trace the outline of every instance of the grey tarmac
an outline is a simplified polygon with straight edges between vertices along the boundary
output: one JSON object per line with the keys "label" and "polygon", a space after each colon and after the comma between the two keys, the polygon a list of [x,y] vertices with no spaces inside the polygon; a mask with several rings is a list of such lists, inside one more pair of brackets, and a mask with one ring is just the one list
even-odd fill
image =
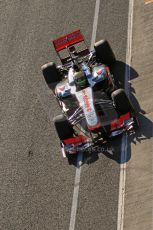
{"label": "grey tarmac", "polygon": [[152,44],[153,32],[153,4],[149,4],[145,5],[143,0],[134,0],[134,10],[133,33],[132,56],[132,67],[137,71],[137,75],[131,73],[130,89],[131,95],[130,95],[137,110],[140,123],[140,129],[136,136],[129,138],[129,153],[131,153],[131,160],[127,163],[126,178],[125,212],[124,230],[153,230],[153,102],[152,104],[153,96],[153,48]]}

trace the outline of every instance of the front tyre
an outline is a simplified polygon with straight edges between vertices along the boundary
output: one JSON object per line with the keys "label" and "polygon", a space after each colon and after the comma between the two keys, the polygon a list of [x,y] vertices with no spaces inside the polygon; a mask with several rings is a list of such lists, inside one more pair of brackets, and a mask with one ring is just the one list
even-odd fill
{"label": "front tyre", "polygon": [[134,117],[136,115],[135,112],[134,108],[131,102],[127,96],[124,90],[125,89],[118,89],[114,91],[111,95],[111,97],[115,105],[117,112],[121,115],[125,114],[129,112],[131,112]]}
{"label": "front tyre", "polygon": [[[64,145],[62,141],[73,137],[74,133],[74,129],[73,128],[64,115],[62,114],[63,115],[59,115],[55,117],[53,121],[54,121],[54,124],[59,138],[62,143],[62,145]],[[65,154],[67,158],[69,165],[74,164],[76,156],[72,154],[72,155],[65,152]],[[64,149],[64,146],[63,147]]]}
{"label": "front tyre", "polygon": [[64,115],[62,114],[63,115],[59,115],[55,117],[53,121],[54,121],[54,123],[59,139],[62,141],[67,139],[73,137],[74,132],[73,128]]}

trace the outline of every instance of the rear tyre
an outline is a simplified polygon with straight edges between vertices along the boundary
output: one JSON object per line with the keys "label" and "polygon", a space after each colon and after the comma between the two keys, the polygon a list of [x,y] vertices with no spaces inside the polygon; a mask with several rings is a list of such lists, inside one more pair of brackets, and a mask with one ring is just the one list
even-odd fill
{"label": "rear tyre", "polygon": [[54,123],[58,136],[60,140],[63,140],[73,137],[74,132],[73,128],[64,115],[59,115],[55,117],[53,121],[54,121]]}
{"label": "rear tyre", "polygon": [[131,112],[134,117],[135,115],[135,111],[131,103],[124,90],[122,89],[118,89],[114,91],[111,95],[113,101],[115,105],[117,112],[121,115],[125,114],[129,112]]}
{"label": "rear tyre", "polygon": [[54,82],[59,82],[61,79],[60,75],[57,70],[56,65],[55,63],[51,62],[50,63],[44,64],[41,68],[43,75],[47,84],[56,83]]}
{"label": "rear tyre", "polygon": [[96,42],[94,46],[96,53],[96,55],[97,59],[98,59],[103,63],[109,66],[113,64],[116,60],[115,56],[110,45],[107,40],[101,40],[97,42]]}

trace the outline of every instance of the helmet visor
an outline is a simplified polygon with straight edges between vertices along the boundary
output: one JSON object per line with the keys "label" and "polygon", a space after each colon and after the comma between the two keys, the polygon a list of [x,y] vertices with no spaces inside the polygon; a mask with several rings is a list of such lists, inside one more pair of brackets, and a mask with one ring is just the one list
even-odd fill
{"label": "helmet visor", "polygon": [[82,87],[84,87],[87,83],[87,79],[83,76],[78,78],[75,80],[76,85]]}

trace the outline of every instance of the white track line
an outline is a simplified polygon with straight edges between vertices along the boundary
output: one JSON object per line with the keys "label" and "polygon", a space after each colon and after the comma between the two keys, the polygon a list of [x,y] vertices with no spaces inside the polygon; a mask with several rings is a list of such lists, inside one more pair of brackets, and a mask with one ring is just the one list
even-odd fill
{"label": "white track line", "polygon": [[97,27],[98,23],[99,10],[100,6],[100,0],[96,0],[95,7],[94,19],[93,24],[92,35],[91,40],[91,44],[90,49],[91,51],[94,47],[94,44],[96,40]]}
{"label": "white track line", "polygon": [[132,40],[133,24],[133,12],[134,4],[134,0],[129,0],[129,8],[128,21],[128,25],[127,42],[126,55],[126,59],[125,76],[125,86],[124,84],[125,90],[129,97],[129,89],[128,84],[129,86],[128,82],[130,79],[130,70],[131,60],[132,44]]}
{"label": "white track line", "polygon": [[81,166],[83,158],[83,154],[81,153],[79,153],[77,157],[77,166],[75,178],[74,187],[73,198],[72,203],[71,214],[70,221],[69,230],[74,230],[75,228],[76,217],[77,209],[78,200],[79,192],[80,181],[81,171]]}
{"label": "white track line", "polygon": [[[83,158],[83,154],[81,153],[79,153],[77,159],[77,166],[75,178],[74,185],[73,197],[72,201],[71,214],[70,219],[69,230],[74,230],[75,228],[76,219],[77,209],[79,193],[80,180],[81,174],[81,167]],[[96,0],[95,7],[94,19],[93,24],[93,28],[92,32],[91,43],[90,50],[92,50],[93,49],[96,38],[97,29],[98,21],[99,10],[100,4],[100,0]]]}
{"label": "white track line", "polygon": [[[124,213],[125,195],[125,191],[126,173],[126,166],[127,154],[128,148],[127,150],[128,144],[128,139],[127,135],[123,135],[121,149],[121,159],[120,174],[119,191],[118,210],[118,211],[117,230],[123,230],[124,224]],[[128,30],[127,39],[126,58],[126,65],[127,63],[125,70],[125,90],[127,94],[128,96],[129,94],[128,80],[130,80],[130,70],[131,58],[132,44],[132,40],[133,22],[133,16],[134,0],[129,0],[129,4],[128,23]]]}

